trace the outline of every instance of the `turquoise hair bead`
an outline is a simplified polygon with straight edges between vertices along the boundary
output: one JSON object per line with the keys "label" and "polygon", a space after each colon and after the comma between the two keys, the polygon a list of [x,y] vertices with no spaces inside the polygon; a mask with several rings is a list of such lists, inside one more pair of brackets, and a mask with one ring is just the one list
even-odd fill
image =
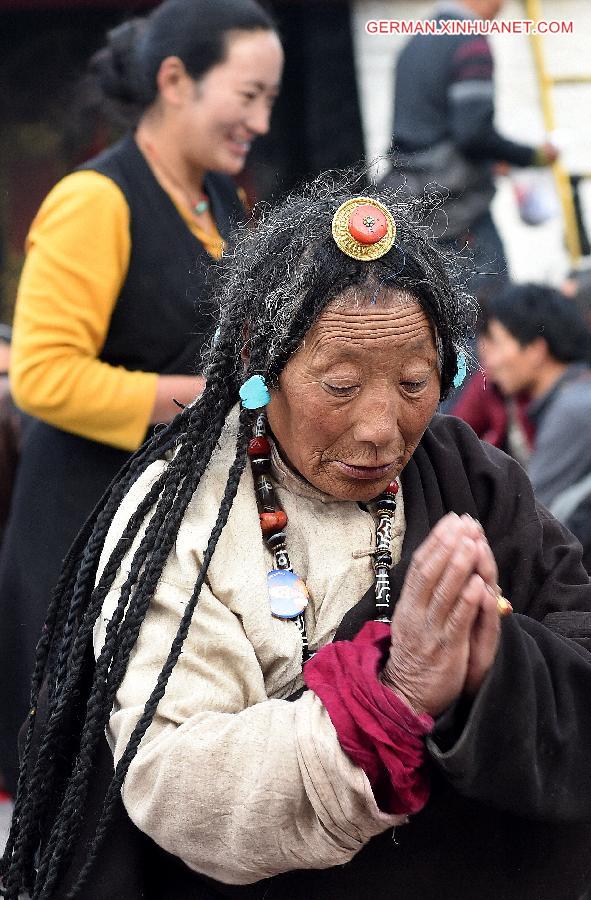
{"label": "turquoise hair bead", "polygon": [[457,371],[453,381],[453,386],[458,389],[464,381],[467,373],[466,357],[463,351],[460,351],[457,355]]}
{"label": "turquoise hair bead", "polygon": [[258,409],[264,407],[269,403],[271,398],[264,377],[257,375],[253,375],[242,386],[239,391],[239,394],[242,402],[242,406],[247,409]]}

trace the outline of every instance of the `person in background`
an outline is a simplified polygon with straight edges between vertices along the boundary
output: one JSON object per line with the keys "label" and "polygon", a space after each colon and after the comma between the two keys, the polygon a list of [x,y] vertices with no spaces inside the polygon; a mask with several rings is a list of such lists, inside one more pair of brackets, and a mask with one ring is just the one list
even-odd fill
{"label": "person in background", "polygon": [[167,423],[178,409],[176,403],[189,404],[204,388],[199,355],[213,322],[209,282],[233,226],[246,215],[232,178],[242,170],[253,139],[267,132],[282,73],[283,51],[272,20],[254,0],[167,0],[147,17],[130,21],[110,32],[107,45],[93,60],[94,71],[107,98],[125,106],[137,125],[118,143],[62,180],[47,196],[32,226],[16,305],[10,382],[17,405],[36,418],[23,444],[17,482],[0,561],[0,661],[0,765],[12,790],[16,779],[16,735],[28,707],[28,680],[33,664],[35,646],[65,552],[113,477],[157,423]]}
{"label": "person in background", "polygon": [[[534,425],[526,413],[530,399],[527,392],[521,392],[514,396],[505,396],[491,378],[486,366],[487,336],[483,317],[478,326],[477,352],[480,367],[467,381],[461,391],[449,406],[449,412],[467,422],[475,431],[480,438],[502,449],[527,468],[533,447],[535,432]],[[587,270],[573,270],[560,285],[560,292],[573,302],[591,330],[591,272]]]}
{"label": "person in background", "polygon": [[506,397],[495,384],[486,368],[486,358],[487,336],[481,329],[477,342],[478,356],[480,367],[468,380],[465,386],[450,406],[449,412],[469,424],[480,438],[503,450],[519,462],[526,468],[532,451],[534,436],[534,426],[527,414],[529,399],[528,393],[521,392],[515,396]]}
{"label": "person in background", "polygon": [[[462,251],[468,248],[466,268],[474,269],[476,274],[469,278],[469,288],[483,299],[507,282],[507,266],[503,245],[491,214],[490,206],[495,192],[494,171],[496,165],[507,164],[520,167],[549,165],[557,158],[557,151],[549,142],[537,147],[517,143],[503,136],[495,127],[493,59],[486,36],[465,34],[415,35],[402,50],[396,65],[393,137],[395,170],[386,178],[387,183],[406,183],[406,191],[422,198],[426,185],[435,183],[450,193],[443,206],[444,214],[435,221],[444,243]],[[450,0],[437,4],[432,17],[438,20],[492,19],[501,11],[503,0]]]}
{"label": "person in background", "polygon": [[527,413],[535,428],[534,446],[527,467],[536,497],[567,525],[578,506],[591,492],[591,333],[579,309],[559,291],[542,285],[526,284],[511,287],[488,303],[486,330],[486,366],[488,374],[505,396],[512,397],[526,391],[530,398]]}

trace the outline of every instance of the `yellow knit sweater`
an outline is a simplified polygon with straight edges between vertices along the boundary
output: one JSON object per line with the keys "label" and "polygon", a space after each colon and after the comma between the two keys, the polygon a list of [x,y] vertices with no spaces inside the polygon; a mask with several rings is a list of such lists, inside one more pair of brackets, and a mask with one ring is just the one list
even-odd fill
{"label": "yellow knit sweater", "polygon": [[[24,410],[58,428],[132,452],[140,445],[148,427],[156,393],[157,373],[129,370],[104,363],[98,358],[108,333],[111,317],[127,273],[130,256],[129,208],[121,190],[110,178],[93,171],[80,171],[67,176],[55,186],[44,201],[32,225],[27,240],[27,255],[18,291],[14,323],[10,377],[15,402]],[[188,226],[213,258],[220,258],[223,248],[222,237],[203,232],[184,209],[176,206]]]}

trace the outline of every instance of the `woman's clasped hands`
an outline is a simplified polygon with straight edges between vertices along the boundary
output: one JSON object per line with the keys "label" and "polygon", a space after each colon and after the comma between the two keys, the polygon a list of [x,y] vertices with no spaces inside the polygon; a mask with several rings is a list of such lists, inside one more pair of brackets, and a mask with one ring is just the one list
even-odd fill
{"label": "woman's clasped hands", "polygon": [[389,656],[382,673],[382,680],[416,712],[437,716],[462,694],[473,695],[478,691],[494,661],[499,642],[500,624],[497,609],[497,566],[490,547],[480,524],[469,516],[450,513],[441,519],[414,554],[391,623],[391,644]]}

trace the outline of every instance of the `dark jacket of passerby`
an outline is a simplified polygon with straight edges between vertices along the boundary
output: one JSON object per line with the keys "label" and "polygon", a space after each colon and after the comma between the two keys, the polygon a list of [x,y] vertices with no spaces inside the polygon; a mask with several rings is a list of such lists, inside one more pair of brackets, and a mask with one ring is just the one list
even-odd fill
{"label": "dark jacket of passerby", "polygon": [[[450,191],[445,207],[447,221],[445,238],[456,238],[488,210],[494,191],[492,164],[501,161],[522,167],[544,162],[535,148],[506,139],[495,128],[493,60],[487,37],[475,34],[416,34],[399,55],[396,70],[394,124],[395,160],[411,194],[421,196],[426,183],[434,182]],[[439,21],[472,18],[463,4],[449,2],[437,5],[435,18]]]}

